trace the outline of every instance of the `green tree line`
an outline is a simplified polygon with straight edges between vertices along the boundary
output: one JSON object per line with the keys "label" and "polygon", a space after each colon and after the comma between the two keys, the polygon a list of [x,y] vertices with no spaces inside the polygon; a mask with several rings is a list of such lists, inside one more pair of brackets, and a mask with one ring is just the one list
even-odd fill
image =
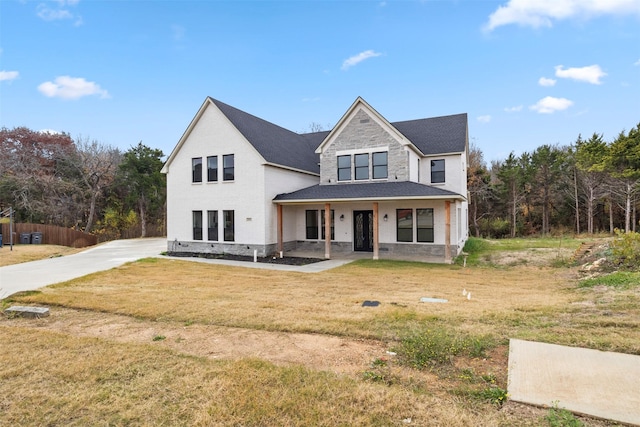
{"label": "green tree line", "polygon": [[140,237],[165,235],[166,209],[165,210],[166,192],[165,176],[160,173],[163,163],[163,151],[148,147],[140,142],[125,152],[106,144],[87,138],[72,139],[68,134],[39,132],[22,127],[12,129],[0,128],[0,211],[12,206],[16,222],[44,223],[73,228],[98,235],[101,241],[125,237]]}
{"label": "green tree line", "polygon": [[638,220],[637,212],[640,189],[640,123],[627,132],[623,131],[612,141],[605,141],[602,134],[594,133],[588,140],[579,135],[574,143],[565,146],[553,145],[541,145],[531,153],[526,152],[518,156],[512,152],[505,160],[492,162],[490,166],[485,163],[482,152],[473,143],[470,148],[468,178],[470,202],[469,218],[471,233],[478,237],[510,237],[556,233],[614,233],[615,228],[627,232],[636,231]]}

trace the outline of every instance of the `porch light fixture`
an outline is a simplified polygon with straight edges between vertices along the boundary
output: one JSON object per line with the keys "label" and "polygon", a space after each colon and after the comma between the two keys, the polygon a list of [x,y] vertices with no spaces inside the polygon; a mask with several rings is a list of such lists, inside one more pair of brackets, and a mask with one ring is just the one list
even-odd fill
{"label": "porch light fixture", "polygon": [[383,219],[385,222],[388,221],[388,215],[386,214],[384,214]]}
{"label": "porch light fixture", "polygon": [[344,221],[344,214],[341,214],[340,217],[340,221]]}

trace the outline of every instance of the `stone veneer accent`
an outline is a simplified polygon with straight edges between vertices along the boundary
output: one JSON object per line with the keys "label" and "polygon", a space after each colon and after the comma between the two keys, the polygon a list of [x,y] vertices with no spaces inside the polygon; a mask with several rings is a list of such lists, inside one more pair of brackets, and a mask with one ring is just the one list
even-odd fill
{"label": "stone veneer accent", "polygon": [[[321,176],[321,184],[339,184],[337,180],[337,161],[336,152],[345,150],[366,149],[371,152],[375,152],[376,147],[388,147],[388,162],[389,180],[407,181],[409,179],[408,154],[404,147],[386,131],[371,117],[361,109],[354,116],[330,145],[324,148],[322,155],[320,172]],[[368,181],[352,181],[356,182],[370,182]]]}

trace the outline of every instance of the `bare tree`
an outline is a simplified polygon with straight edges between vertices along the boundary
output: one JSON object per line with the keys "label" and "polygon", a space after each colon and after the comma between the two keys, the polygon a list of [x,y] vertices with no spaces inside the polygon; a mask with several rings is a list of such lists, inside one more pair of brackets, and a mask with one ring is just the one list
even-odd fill
{"label": "bare tree", "polygon": [[104,191],[113,183],[119,165],[122,159],[122,153],[116,148],[89,138],[78,137],[75,142],[75,151],[71,152],[65,159],[68,167],[76,173],[78,179],[85,191],[86,196],[89,201],[89,211],[86,224],[84,228],[84,232],[90,232],[92,228],[96,212],[96,207],[98,199],[104,195]]}

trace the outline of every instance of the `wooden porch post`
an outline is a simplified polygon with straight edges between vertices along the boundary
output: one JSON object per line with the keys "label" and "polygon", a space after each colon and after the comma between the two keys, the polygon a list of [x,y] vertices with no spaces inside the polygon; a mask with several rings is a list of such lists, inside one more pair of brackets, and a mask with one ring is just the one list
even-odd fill
{"label": "wooden porch post", "polygon": [[445,201],[445,263],[450,263],[451,261],[451,201]]}
{"label": "wooden porch post", "polygon": [[325,259],[330,259],[331,245],[331,215],[330,204],[326,202],[325,207],[324,217],[325,231]]}
{"label": "wooden porch post", "polygon": [[373,259],[378,261],[379,257],[379,231],[378,216],[379,218],[378,211],[378,202],[374,202],[373,205]]}
{"label": "wooden porch post", "polygon": [[282,204],[277,204],[277,248],[278,252],[283,252],[283,209]]}

